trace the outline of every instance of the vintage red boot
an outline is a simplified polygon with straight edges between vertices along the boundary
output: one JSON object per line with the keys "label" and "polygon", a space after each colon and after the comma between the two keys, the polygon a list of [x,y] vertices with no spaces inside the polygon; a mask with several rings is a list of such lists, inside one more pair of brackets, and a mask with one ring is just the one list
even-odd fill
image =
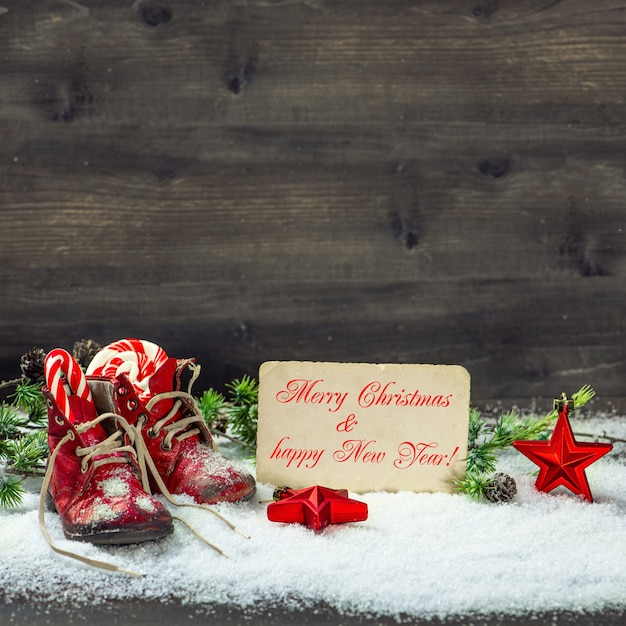
{"label": "vintage red boot", "polygon": [[[87,378],[99,410],[113,410],[123,416],[139,431],[160,478],[170,494],[188,494],[199,504],[214,504],[220,502],[233,502],[248,499],[255,493],[256,485],[252,475],[238,469],[214,448],[211,434],[192,396],[180,389],[182,372],[188,367],[193,370],[199,368],[192,361],[170,358],[160,349],[163,356],[157,364],[144,358],[147,349],[140,355],[127,355],[128,359],[120,366],[124,353],[117,353],[115,343],[102,349],[89,366]],[[137,345],[141,340],[122,340],[122,346]],[[156,491],[164,491],[158,482],[152,479],[152,488]],[[153,353],[156,346],[147,342],[140,342],[148,345]],[[130,378],[134,372],[141,384]],[[107,365],[114,361],[113,369]],[[147,368],[149,376],[143,376]]]}
{"label": "vintage red boot", "polygon": [[46,384],[43,390],[47,402],[48,416],[48,439],[50,455],[42,492],[47,492],[49,508],[59,512],[65,536],[69,539],[99,544],[121,544],[136,543],[160,538],[170,534],[173,530],[171,514],[163,505],[144,490],[140,481],[134,450],[127,442],[136,435],[123,418],[111,414],[97,415],[90,391],[80,368],[66,351],[57,349],[50,352],[45,360]]}

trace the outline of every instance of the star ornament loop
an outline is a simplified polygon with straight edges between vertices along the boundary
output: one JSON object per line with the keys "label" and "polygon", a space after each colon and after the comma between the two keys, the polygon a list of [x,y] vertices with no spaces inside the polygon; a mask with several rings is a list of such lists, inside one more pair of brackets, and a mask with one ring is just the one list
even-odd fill
{"label": "star ornament loop", "polygon": [[313,486],[298,490],[285,489],[281,492],[279,500],[268,505],[267,514],[269,520],[276,522],[305,524],[313,530],[320,531],[330,524],[337,524],[367,520],[368,514],[368,508],[366,503],[348,498],[348,490],[335,490],[321,486]]}
{"label": "star ornament loop", "polygon": [[540,468],[535,485],[538,490],[545,492],[549,492],[561,485],[593,503],[593,499],[584,469],[606,454],[613,448],[612,444],[580,442],[576,441],[567,416],[569,407],[559,407],[559,416],[553,433],[549,441],[514,441],[512,445]]}

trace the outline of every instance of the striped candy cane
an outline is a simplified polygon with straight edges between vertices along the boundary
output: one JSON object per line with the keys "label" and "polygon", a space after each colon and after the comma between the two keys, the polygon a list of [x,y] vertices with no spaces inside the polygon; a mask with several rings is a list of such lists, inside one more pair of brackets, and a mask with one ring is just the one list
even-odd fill
{"label": "striped candy cane", "polygon": [[65,416],[72,421],[70,414],[71,412],[69,396],[76,395],[87,401],[92,402],[91,392],[81,368],[72,356],[65,349],[57,348],[50,351],[47,355],[44,362],[44,372],[47,386]]}
{"label": "striped candy cane", "polygon": [[93,376],[105,376],[113,379],[120,374],[125,374],[133,385],[141,400],[146,401],[150,396],[149,379],[169,358],[161,347],[149,341],[131,338],[119,340],[104,347],[98,352],[87,368],[87,374]]}

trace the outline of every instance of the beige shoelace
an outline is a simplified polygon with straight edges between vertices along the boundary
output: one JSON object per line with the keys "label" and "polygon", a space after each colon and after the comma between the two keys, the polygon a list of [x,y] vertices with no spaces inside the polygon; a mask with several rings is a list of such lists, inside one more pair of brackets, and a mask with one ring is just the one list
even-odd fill
{"label": "beige shoelace", "polygon": [[[162,418],[155,423],[152,428],[147,431],[148,436],[152,437],[156,437],[162,429],[167,433],[162,444],[165,449],[170,449],[172,445],[172,439],[175,437],[180,441],[186,438],[199,434],[200,430],[198,428],[186,430],[191,424],[196,423],[204,424],[204,418],[199,412],[195,403],[195,399],[188,393],[180,391],[172,391],[155,395],[146,403],[146,408],[149,412],[158,402],[168,399],[176,399],[170,411]],[[169,424],[168,423],[178,412],[183,403],[195,413],[187,417],[181,418],[176,421]]]}
{"label": "beige shoelace", "polygon": [[[171,449],[172,440],[175,436],[179,441],[197,434],[201,431],[197,428],[186,431],[187,427],[196,422],[205,425],[204,419],[197,406],[195,399],[191,393],[193,384],[200,374],[201,366],[195,363],[193,359],[183,359],[177,361],[177,378],[185,366],[189,368],[192,373],[186,393],[179,390],[174,390],[157,394],[147,402],[146,408],[149,412],[159,402],[170,398],[175,400],[171,410],[148,431],[148,436],[158,437],[159,430],[163,430],[167,433],[162,444],[167,449]],[[193,414],[169,424],[168,423],[178,412],[183,403],[191,410]],[[211,437],[211,446],[216,448]]]}
{"label": "beige shoelace", "polygon": [[[95,419],[76,426],[76,432],[80,434],[106,419],[115,418],[118,430],[102,442],[90,447],[78,447],[75,452],[81,459],[81,471],[87,471],[90,461],[96,466],[112,463],[128,463],[128,459],[125,455],[113,456],[113,452],[127,452],[136,459],[140,469],[142,485],[146,493],[151,493],[147,472],[148,468],[163,495],[173,506],[196,508],[208,511],[217,517],[232,529],[246,538],[250,538],[225,517],[205,505],[177,502],[164,484],[141,436],[140,429],[133,427],[121,416],[111,413],[103,413]],[[49,458],[41,489],[39,505],[39,526],[51,549],[59,554],[75,559],[93,567],[138,576],[142,574],[102,561],[83,556],[63,549],[55,545],[45,525],[45,500],[57,456],[62,446],[75,439],[74,431],[70,431],[61,439]],[[182,523],[199,539],[221,555],[230,559],[231,557],[200,534],[186,520],[172,514],[172,518]],[[121,435],[127,434],[130,444],[122,446]]]}

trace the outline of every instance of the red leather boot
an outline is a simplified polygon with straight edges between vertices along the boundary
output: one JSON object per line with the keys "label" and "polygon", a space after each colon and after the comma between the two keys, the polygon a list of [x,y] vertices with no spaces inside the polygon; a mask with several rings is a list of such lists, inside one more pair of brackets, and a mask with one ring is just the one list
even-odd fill
{"label": "red leather boot", "polygon": [[144,490],[140,481],[134,450],[128,443],[127,434],[131,439],[135,436],[131,428],[124,429],[125,421],[112,413],[98,416],[85,380],[79,367],[66,351],[58,349],[49,352],[45,362],[46,384],[43,391],[47,401],[48,417],[48,439],[50,454],[42,491],[47,489],[48,507],[59,512],[65,536],[69,539],[100,544],[120,544],[135,543],[164,537],[173,531],[172,519],[168,510]]}
{"label": "red leather boot", "polygon": [[[255,479],[249,474],[238,469],[214,448],[211,434],[192,396],[180,390],[180,380],[182,372],[187,366],[195,367],[191,360],[182,360],[165,357],[152,374],[142,381],[147,388],[142,393],[144,400],[140,396],[140,391],[123,372],[114,377],[87,375],[99,411],[113,410],[121,415],[138,430],[165,486],[171,494],[187,494],[200,504],[214,504],[220,502],[233,502],[250,498],[256,490]],[[88,373],[107,371],[107,367],[97,355],[93,367],[88,368]],[[151,487],[157,492],[163,489],[153,478]],[[129,372],[132,368],[121,368]]]}

